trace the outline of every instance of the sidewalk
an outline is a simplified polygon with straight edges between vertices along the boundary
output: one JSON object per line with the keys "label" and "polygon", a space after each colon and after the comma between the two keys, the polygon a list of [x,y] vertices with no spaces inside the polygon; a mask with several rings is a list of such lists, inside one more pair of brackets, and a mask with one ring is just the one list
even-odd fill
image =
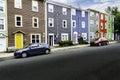
{"label": "sidewalk", "polygon": [[[51,48],[51,52],[57,51],[60,50],[71,49],[75,48],[88,47],[89,45],[90,44],[86,44],[84,45],[78,45],[74,46],[62,47],[54,48],[56,47]],[[14,53],[0,53],[0,58],[2,58],[13,57],[14,55]],[[117,41],[114,41],[110,42],[110,44],[115,43],[117,43]]]}

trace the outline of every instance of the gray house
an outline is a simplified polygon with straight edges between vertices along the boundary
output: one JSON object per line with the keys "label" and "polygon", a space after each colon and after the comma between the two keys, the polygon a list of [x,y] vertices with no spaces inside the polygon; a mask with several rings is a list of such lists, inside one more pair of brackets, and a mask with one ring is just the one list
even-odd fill
{"label": "gray house", "polygon": [[90,40],[91,40],[97,37],[98,37],[99,30],[98,32],[99,24],[99,11],[94,10],[90,9],[88,9],[89,13],[89,26],[90,26],[89,30],[90,36],[89,34]]}
{"label": "gray house", "polygon": [[47,41],[46,41],[50,46],[54,46],[58,45],[59,41],[63,40],[61,41],[67,40],[71,40],[71,10],[70,6],[60,3],[52,1],[46,1],[46,9],[47,7],[46,12],[46,31],[47,37],[46,35],[47,40],[46,38]]}

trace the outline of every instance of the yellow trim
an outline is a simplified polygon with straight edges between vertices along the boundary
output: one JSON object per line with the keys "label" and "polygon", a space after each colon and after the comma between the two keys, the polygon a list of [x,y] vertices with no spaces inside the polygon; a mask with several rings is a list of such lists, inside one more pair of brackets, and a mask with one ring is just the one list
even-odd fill
{"label": "yellow trim", "polygon": [[23,34],[19,33],[16,33],[15,36],[15,45],[16,49],[24,48],[23,47]]}
{"label": "yellow trim", "polygon": [[16,5],[17,5],[16,2],[18,0],[14,0],[14,8],[21,9],[22,9],[22,0],[21,0],[20,4],[20,8],[17,8]]}
{"label": "yellow trim", "polygon": [[41,43],[41,34],[35,33],[32,34],[30,34],[30,41],[32,44],[32,35],[39,35],[39,39]]}
{"label": "yellow trim", "polygon": [[[22,15],[15,15],[15,27],[22,27],[23,26],[23,22]],[[20,17],[21,19],[21,26],[17,26],[16,21],[17,23],[16,17]]]}
{"label": "yellow trim", "polygon": [[[32,20],[32,27],[35,28],[39,28],[39,18],[37,17],[33,17]],[[34,19],[37,19],[37,27],[34,27]]]}
{"label": "yellow trim", "polygon": [[16,30],[18,31],[13,32],[13,34],[19,33],[26,34],[26,33],[20,30]]}
{"label": "yellow trim", "polygon": [[[37,0],[32,0],[32,11],[36,12],[39,12],[39,4]],[[33,7],[33,3],[36,3],[37,1],[37,9],[38,7],[37,11],[34,10]]]}

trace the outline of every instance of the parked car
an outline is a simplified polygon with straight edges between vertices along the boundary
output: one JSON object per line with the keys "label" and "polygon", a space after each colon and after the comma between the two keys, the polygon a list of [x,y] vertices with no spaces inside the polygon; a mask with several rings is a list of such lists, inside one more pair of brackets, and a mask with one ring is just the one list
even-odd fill
{"label": "parked car", "polygon": [[109,42],[106,38],[102,37],[104,38],[96,38],[92,41],[90,43],[91,46],[95,46],[108,45],[109,43]]}
{"label": "parked car", "polygon": [[44,43],[34,43],[32,44],[31,44],[24,48],[19,50],[17,50],[14,52],[14,56],[17,57],[23,57],[24,58],[32,55],[43,54],[44,53],[49,54],[51,50],[48,44]]}

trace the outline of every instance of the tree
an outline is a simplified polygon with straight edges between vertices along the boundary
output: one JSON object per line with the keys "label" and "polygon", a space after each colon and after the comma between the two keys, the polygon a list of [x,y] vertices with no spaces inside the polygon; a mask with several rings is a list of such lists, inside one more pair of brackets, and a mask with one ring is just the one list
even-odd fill
{"label": "tree", "polygon": [[111,14],[109,15],[114,15],[115,16],[114,21],[114,29],[115,33],[120,33],[120,12],[118,11],[118,7],[109,7],[111,6],[107,7],[107,9],[105,9],[106,13]]}

